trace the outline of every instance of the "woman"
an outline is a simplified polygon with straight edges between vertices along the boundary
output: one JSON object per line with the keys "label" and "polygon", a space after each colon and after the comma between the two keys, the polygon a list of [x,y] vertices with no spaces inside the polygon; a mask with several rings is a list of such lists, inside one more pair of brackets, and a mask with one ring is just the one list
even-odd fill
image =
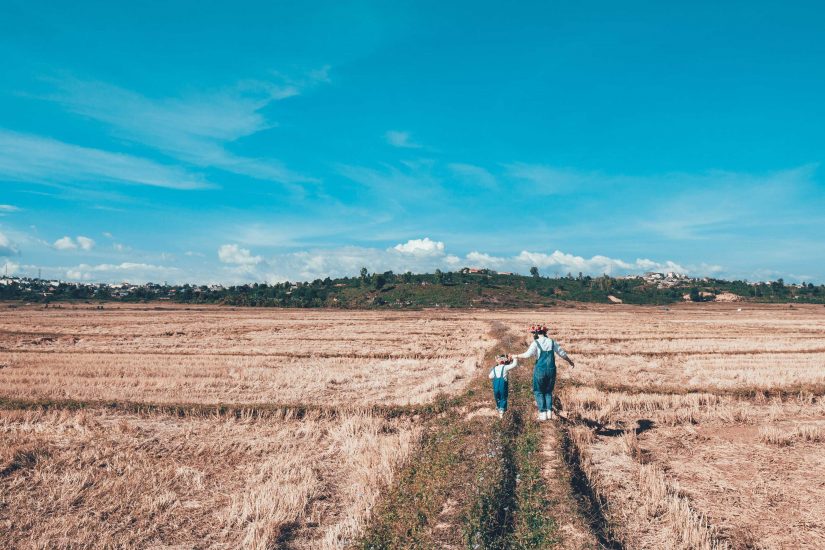
{"label": "woman", "polygon": [[514,355],[513,359],[525,359],[533,356],[537,357],[533,373],[533,390],[539,412],[539,421],[544,421],[553,418],[552,405],[552,393],[555,385],[556,375],[555,353],[569,363],[574,368],[574,363],[563,349],[559,346],[557,342],[547,337],[547,327],[539,324],[530,327],[534,340],[526,352],[519,355]]}

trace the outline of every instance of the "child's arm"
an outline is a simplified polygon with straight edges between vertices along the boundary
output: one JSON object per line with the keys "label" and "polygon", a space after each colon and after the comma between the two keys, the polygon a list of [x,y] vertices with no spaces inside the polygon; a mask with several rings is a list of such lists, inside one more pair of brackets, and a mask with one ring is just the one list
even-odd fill
{"label": "child's arm", "polygon": [[493,379],[495,376],[495,367],[492,367],[494,368],[490,370],[488,377],[489,379]]}
{"label": "child's arm", "polygon": [[504,368],[505,372],[508,372],[514,368],[518,367],[518,362],[517,358],[513,357],[511,362],[505,365]]}

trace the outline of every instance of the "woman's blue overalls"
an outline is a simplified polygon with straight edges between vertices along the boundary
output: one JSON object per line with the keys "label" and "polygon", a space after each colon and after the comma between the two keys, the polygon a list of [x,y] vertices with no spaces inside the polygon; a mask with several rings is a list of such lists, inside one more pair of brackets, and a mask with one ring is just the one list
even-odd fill
{"label": "woman's blue overalls", "polygon": [[493,393],[497,408],[501,410],[507,410],[508,394],[508,382],[505,376],[505,369],[504,365],[501,365],[501,371],[500,376],[496,375],[496,366],[493,370],[494,377],[492,381]]}
{"label": "woman's blue overalls", "polygon": [[536,361],[533,373],[533,391],[538,408],[540,412],[547,412],[552,410],[552,393],[554,389],[556,378],[556,371],[555,356],[552,344],[550,351],[543,350],[536,340],[536,342],[539,352],[539,356]]}

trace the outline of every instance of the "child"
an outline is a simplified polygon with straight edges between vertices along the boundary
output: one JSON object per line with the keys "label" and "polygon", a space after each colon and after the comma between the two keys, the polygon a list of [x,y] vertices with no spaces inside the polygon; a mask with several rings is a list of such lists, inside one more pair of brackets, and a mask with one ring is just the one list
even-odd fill
{"label": "child", "polygon": [[508,389],[507,373],[517,366],[517,359],[511,359],[505,355],[497,355],[496,360],[497,364],[491,370],[488,377],[492,380],[492,386],[498,412],[500,418],[502,417],[507,408],[508,396],[509,387]]}

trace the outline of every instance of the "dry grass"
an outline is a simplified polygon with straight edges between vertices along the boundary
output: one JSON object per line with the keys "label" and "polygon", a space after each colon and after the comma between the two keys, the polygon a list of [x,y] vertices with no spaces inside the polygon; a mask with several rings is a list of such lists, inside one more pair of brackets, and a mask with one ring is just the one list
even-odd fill
{"label": "dry grass", "polygon": [[4,315],[0,321],[0,363],[8,366],[0,371],[0,396],[18,399],[122,400],[156,403],[242,403],[401,404],[427,403],[438,394],[460,391],[474,373],[488,344],[486,322],[456,315],[396,314],[360,312],[297,312],[274,310],[171,309],[160,311],[131,308],[108,311],[81,309],[74,311],[21,308]]}
{"label": "dry grass", "polygon": [[652,461],[667,469],[669,478],[677,481],[694,509],[705,511],[714,526],[727,537],[735,548],[820,548],[825,546],[825,489],[819,474],[825,467],[825,453],[817,436],[825,426],[825,422],[801,424],[786,419],[777,425],[762,426],[711,422],[697,426],[685,426],[652,430],[642,435],[641,444],[648,452]]}
{"label": "dry grass", "polygon": [[293,548],[343,548],[358,533],[379,493],[414,446],[420,430],[409,423],[355,414],[334,421],[313,420],[270,422],[138,416],[91,411],[34,412],[2,411],[0,415],[0,495],[0,546],[9,548],[130,547],[169,546],[227,548],[270,548],[279,540],[290,540]]}
{"label": "dry grass", "polygon": [[762,306],[738,312],[736,307],[715,305],[701,308],[680,307],[669,309],[614,306],[552,312],[545,315],[516,313],[502,315],[512,329],[523,333],[526,326],[538,318],[545,319],[550,325],[552,334],[579,359],[579,367],[569,377],[582,385],[634,386],[644,391],[671,390],[718,393],[722,390],[771,390],[825,385],[825,312],[819,307]]}
{"label": "dry grass", "polygon": [[[14,310],[0,321],[0,397],[127,401],[153,403],[317,404],[338,408],[427,402],[440,393],[456,393],[483,370],[478,362],[491,342],[485,333],[493,320],[525,336],[505,351],[522,352],[529,342],[524,327],[542,320],[578,363],[573,371],[560,361],[558,394],[569,419],[568,434],[582,471],[603,504],[610,534],[629,548],[825,548],[825,488],[818,473],[825,470],[825,311],[818,307],[712,305],[665,308],[605,306],[532,312],[418,312],[414,313],[196,309]],[[338,419],[309,415],[301,420],[240,420],[146,416],[99,411],[50,413],[2,413],[0,529],[0,544],[35,547],[96,533],[100,545],[192,545],[257,548],[290,537],[294,547],[337,547],[357,533],[380,489],[407,455],[419,432],[411,420],[390,421],[351,411]]]}
{"label": "dry grass", "polygon": [[[653,310],[599,308],[550,316],[558,340],[578,361],[574,371],[561,364],[560,376],[565,380],[559,395],[567,415],[575,423],[569,433],[581,467],[602,502],[612,536],[631,548],[809,548],[825,546],[825,487],[817,475],[825,466],[821,445],[825,431],[825,399],[821,395],[825,371],[825,316],[820,308],[765,307],[737,313],[735,308],[714,307]],[[530,322],[531,317],[514,316],[513,325]],[[774,390],[782,397],[767,397]]]}
{"label": "dry grass", "polygon": [[629,432],[604,444],[588,429],[580,427],[571,430],[571,438],[580,466],[590,481],[598,498],[605,504],[606,514],[613,537],[629,548],[660,548],[709,550],[728,548],[727,543],[721,540],[702,514],[695,511],[680,493],[679,487],[668,481],[662,471],[655,465],[641,464],[633,458],[641,452],[634,432]]}
{"label": "dry grass", "polygon": [[796,442],[811,443],[817,443],[825,441],[825,429],[819,425],[797,425],[790,428],[785,428],[778,426],[762,426],[759,431],[760,440],[766,443],[782,446],[786,446],[791,445]]}

